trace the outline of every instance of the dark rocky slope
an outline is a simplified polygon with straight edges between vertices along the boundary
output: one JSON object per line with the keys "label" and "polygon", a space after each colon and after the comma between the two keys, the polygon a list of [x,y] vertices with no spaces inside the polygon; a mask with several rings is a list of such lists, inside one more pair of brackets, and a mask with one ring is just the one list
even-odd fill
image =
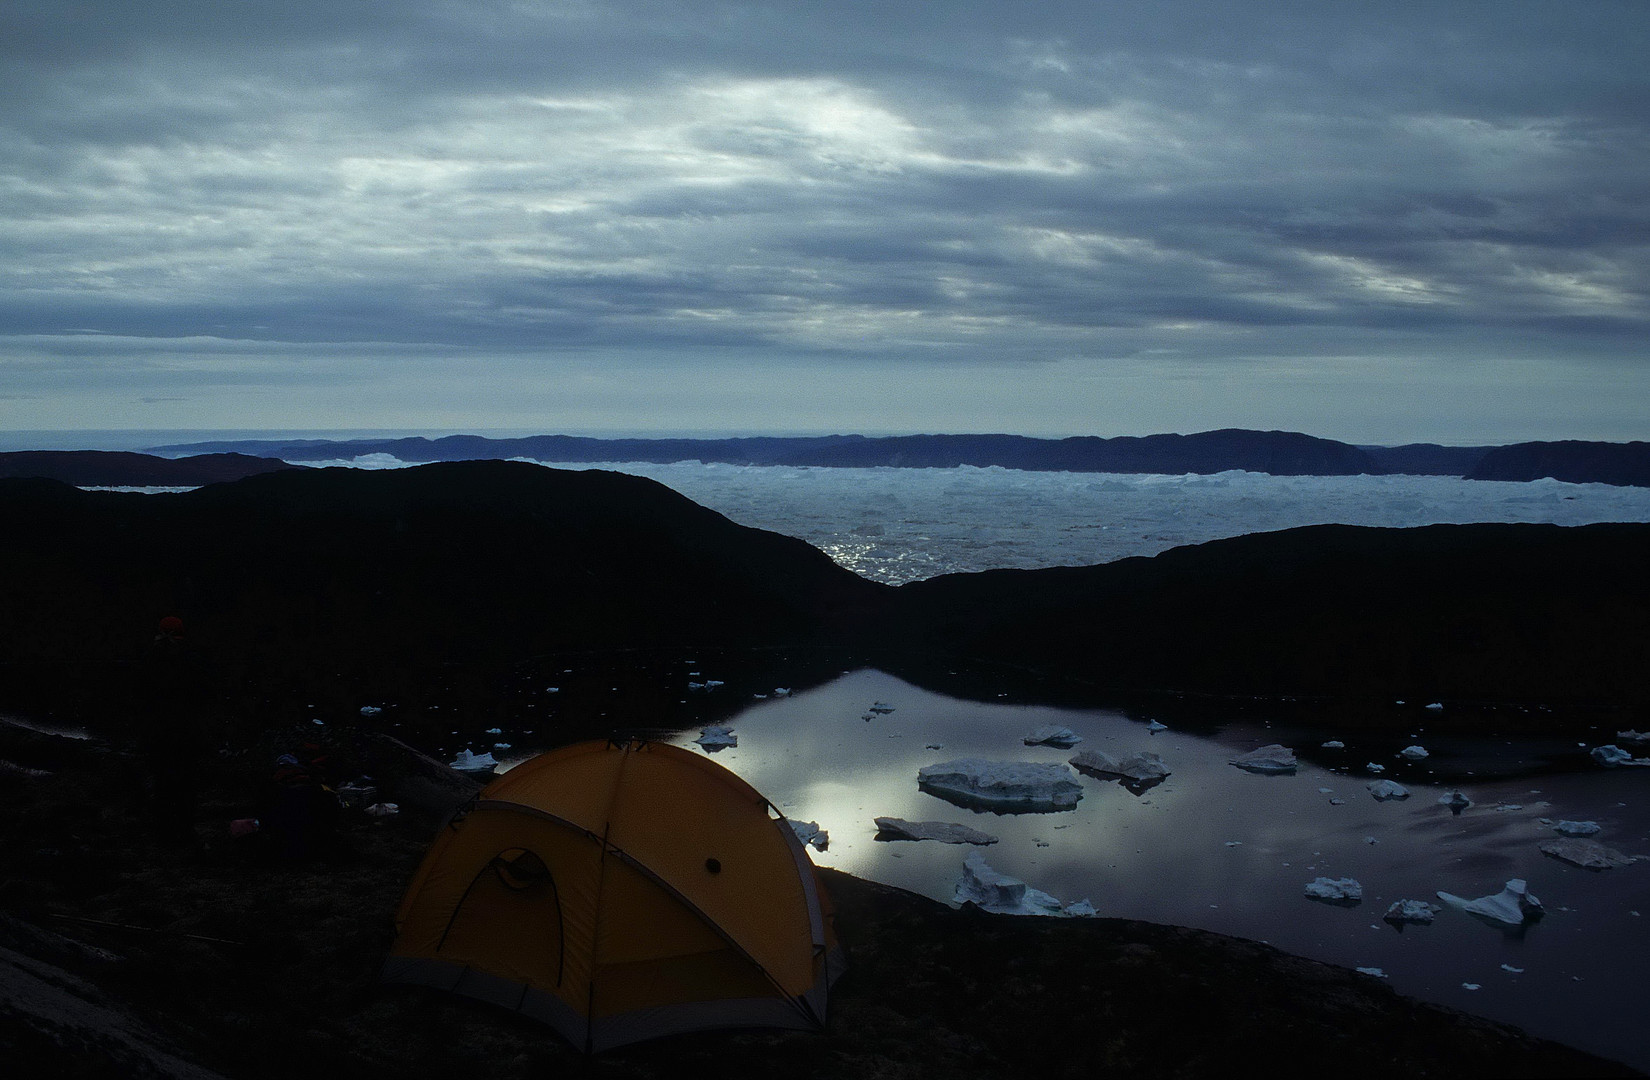
{"label": "dark rocky slope", "polygon": [[139,453],[100,451],[25,451],[0,454],[0,477],[33,477],[57,480],[79,486],[134,487],[190,487],[231,481],[269,472],[309,467],[291,464],[277,458],[256,456],[235,452],[221,452],[174,459]]}
{"label": "dark rocky slope", "polygon": [[1466,475],[1470,480],[1528,481],[1549,478],[1577,483],[1602,483],[1620,486],[1650,486],[1650,442],[1611,443],[1583,441],[1526,442],[1495,448],[1486,453]]}

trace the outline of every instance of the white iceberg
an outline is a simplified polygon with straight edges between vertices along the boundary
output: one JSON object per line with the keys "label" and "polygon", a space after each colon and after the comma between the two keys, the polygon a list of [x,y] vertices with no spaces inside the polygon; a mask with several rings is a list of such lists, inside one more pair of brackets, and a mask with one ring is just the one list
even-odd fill
{"label": "white iceberg", "polygon": [[491,775],[494,771],[498,763],[491,753],[475,754],[466,748],[449,764],[454,770],[467,775],[478,776]]}
{"label": "white iceberg", "polygon": [[1377,763],[1371,762],[1366,764],[1366,768],[1370,773],[1378,774],[1385,771],[1385,767]]}
{"label": "white iceberg", "polygon": [[701,729],[701,736],[694,741],[708,752],[715,752],[738,745],[738,740],[731,727],[724,725],[711,725]]}
{"label": "white iceberg", "polygon": [[1650,733],[1642,732],[1632,729],[1621,731],[1616,732],[1617,741],[1635,743],[1650,742]]}
{"label": "white iceberg", "polygon": [[383,708],[369,705],[360,708],[359,712],[362,717],[371,717],[381,714]]}
{"label": "white iceberg", "polygon": [[1650,766],[1650,758],[1634,758],[1632,754],[1612,744],[1594,747],[1590,752],[1595,761],[1607,767],[1625,766]]}
{"label": "white iceberg", "polygon": [[1525,879],[1510,879],[1501,893],[1470,900],[1442,891],[1436,893],[1437,897],[1450,906],[1484,918],[1514,926],[1519,926],[1540,918],[1544,910],[1539,900],[1527,890]]}
{"label": "white iceberg", "polygon": [[1365,786],[1377,801],[1384,801],[1409,798],[1409,791],[1401,785],[1391,780],[1381,779],[1369,783]]}
{"label": "white iceberg", "polygon": [[1426,759],[1429,755],[1428,751],[1418,745],[1411,745],[1399,752],[1399,756],[1403,757],[1410,760],[1419,760]]}
{"label": "white iceberg", "polygon": [[999,873],[989,866],[978,851],[969,853],[965,860],[963,873],[955,888],[954,900],[957,904],[972,903],[986,911],[1008,914],[1083,917],[1094,915],[1094,907],[1085,899],[1068,905],[1049,894],[1032,888],[1022,881]]}
{"label": "white iceberg", "polygon": [[1572,837],[1586,837],[1595,835],[1602,830],[1595,821],[1581,821],[1561,820],[1553,826],[1553,830],[1565,836]]}
{"label": "white iceberg", "polygon": [[1082,736],[1076,734],[1068,728],[1056,725],[1043,725],[1023,737],[1024,745],[1047,745],[1062,749],[1069,748],[1082,740]]}
{"label": "white iceberg", "polygon": [[1107,778],[1118,777],[1138,782],[1158,781],[1170,775],[1170,771],[1159,755],[1149,752],[1136,752],[1115,757],[1102,751],[1086,750],[1069,759],[1069,763],[1082,772]]}
{"label": "white iceberg", "polygon": [[1155,734],[1155,733],[1168,730],[1167,726],[1155,720],[1148,722],[1147,728],[1148,732]]}
{"label": "white iceberg", "polygon": [[1321,748],[1326,749],[1338,750],[1346,748],[1344,742],[1337,740],[1330,740],[1321,744]]}
{"label": "white iceberg", "polygon": [[1334,902],[1354,902],[1361,901],[1363,893],[1363,886],[1353,878],[1332,879],[1327,877],[1319,877],[1305,886],[1305,894],[1308,898]]}
{"label": "white iceberg", "polygon": [[1441,908],[1425,901],[1404,899],[1394,902],[1383,917],[1384,921],[1397,925],[1404,924],[1431,924]]}
{"label": "white iceberg", "polygon": [[1430,711],[1441,711],[1444,707],[1441,702],[1434,702],[1426,705],[1425,708]]}
{"label": "white iceberg", "polygon": [[1297,767],[1297,761],[1293,750],[1278,744],[1270,744],[1228,760],[1229,764],[1251,772],[1264,773],[1293,773]]}
{"label": "white iceberg", "polygon": [[1084,792],[1066,765],[1056,763],[1006,762],[967,758],[923,767],[918,771],[918,783],[923,790],[952,802],[969,807],[1011,812],[1020,811],[1054,811],[1074,808]]}
{"label": "white iceberg", "polygon": [[1437,800],[1438,804],[1449,807],[1457,813],[1473,805],[1472,801],[1459,790],[1451,790]]}
{"label": "white iceberg", "polygon": [[828,831],[820,828],[817,822],[803,822],[791,821],[790,826],[800,841],[822,851],[827,849],[829,842]]}
{"label": "white iceberg", "polygon": [[964,825],[938,821],[927,821],[915,822],[893,817],[876,817],[874,822],[878,830],[877,840],[934,840],[942,843],[984,845],[997,843],[999,838]]}
{"label": "white iceberg", "polygon": [[1593,840],[1571,837],[1545,841],[1537,846],[1543,853],[1580,867],[1592,870],[1602,870],[1632,864],[1636,859]]}

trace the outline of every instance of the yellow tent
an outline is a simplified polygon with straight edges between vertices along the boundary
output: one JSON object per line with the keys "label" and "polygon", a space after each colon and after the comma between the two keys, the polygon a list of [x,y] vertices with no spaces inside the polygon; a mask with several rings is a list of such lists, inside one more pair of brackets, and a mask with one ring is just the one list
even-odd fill
{"label": "yellow tent", "polygon": [[415,875],[396,916],[398,936],[383,971],[386,980],[433,986],[498,1004],[546,1022],[588,1053],[671,1033],[730,1027],[822,1028],[828,987],[841,967],[829,903],[806,852],[786,820],[744,780],[701,755],[664,743],[596,741],[559,749],[519,765],[484,788],[474,806],[443,829]]}

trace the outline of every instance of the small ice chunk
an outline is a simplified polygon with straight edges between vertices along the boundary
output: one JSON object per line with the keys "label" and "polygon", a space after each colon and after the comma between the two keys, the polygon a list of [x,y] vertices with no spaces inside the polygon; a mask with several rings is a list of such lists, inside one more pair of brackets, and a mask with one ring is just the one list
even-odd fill
{"label": "small ice chunk", "polygon": [[811,845],[818,850],[823,851],[827,849],[829,842],[828,831],[820,828],[817,822],[804,822],[790,821],[791,828],[803,843]]}
{"label": "small ice chunk", "polygon": [[1481,989],[1481,984],[1469,982],[1465,982],[1461,984],[1463,989],[1470,991],[1475,991]]}
{"label": "small ice chunk", "polygon": [[1386,978],[1386,974],[1383,969],[1378,967],[1366,966],[1361,966],[1354,969],[1359,973],[1378,978]]}
{"label": "small ice chunk", "polygon": [[1305,886],[1305,895],[1309,898],[1334,902],[1362,901],[1363,888],[1359,882],[1351,878],[1332,879],[1327,877],[1319,877]]}
{"label": "small ice chunk", "polygon": [[506,742],[497,742],[493,745],[493,749],[497,751],[506,751],[512,748],[513,744]]}
{"label": "small ice chunk", "polygon": [[1438,804],[1448,807],[1457,812],[1473,805],[1470,799],[1458,790],[1451,790],[1437,800]]}
{"label": "small ice chunk", "polygon": [[1082,797],[1083,789],[1065,764],[1030,762],[1006,762],[967,758],[923,767],[918,771],[918,783],[922,790],[960,805],[1008,812],[1065,810],[1073,808]]}
{"label": "small ice chunk", "polygon": [[1401,785],[1391,780],[1383,779],[1374,781],[1366,785],[1372,796],[1378,801],[1384,801],[1407,798],[1410,794],[1408,790]]}
{"label": "small ice chunk", "polygon": [[957,883],[954,895],[955,902],[959,904],[972,902],[986,911],[1007,914],[1062,916],[1088,916],[1094,914],[1094,908],[1086,900],[1067,905],[1051,895],[1028,886],[1025,882],[999,873],[990,867],[979,852],[973,851],[966,857],[962,876]]}
{"label": "small ice chunk", "polygon": [[1241,846],[1242,842],[1240,841],[1230,840],[1225,842],[1225,846],[1230,848],[1231,847]]}
{"label": "small ice chunk", "polygon": [[1082,772],[1105,777],[1120,777],[1137,781],[1147,781],[1160,780],[1170,775],[1170,771],[1159,755],[1149,752],[1136,752],[1115,757],[1102,751],[1086,750],[1069,759],[1069,763]]}
{"label": "small ice chunk", "polygon": [[1516,974],[1524,972],[1524,968],[1517,967],[1504,963],[1500,965],[1502,971]]}
{"label": "small ice chunk", "polygon": [[1441,702],[1434,702],[1426,705],[1425,708],[1430,711],[1441,711],[1444,707]]}
{"label": "small ice chunk", "polygon": [[1228,760],[1230,764],[1250,772],[1263,773],[1293,773],[1297,767],[1297,761],[1293,750],[1278,744],[1270,744]]}
{"label": "small ice chunk", "polygon": [[937,821],[914,822],[894,817],[876,817],[874,822],[878,830],[877,840],[934,840],[942,843],[984,845],[998,843],[997,837],[960,824]]}
{"label": "small ice chunk", "polygon": [[489,775],[493,773],[498,763],[491,753],[475,754],[467,748],[460,751],[456,758],[449,763],[450,767],[459,772],[469,775]]}
{"label": "small ice chunk", "polygon": [[1366,764],[1366,769],[1370,772],[1376,774],[1383,773],[1385,770],[1385,766],[1377,763],[1371,762]]}
{"label": "small ice chunk", "polygon": [[1383,917],[1384,921],[1395,925],[1406,924],[1430,925],[1441,908],[1426,901],[1403,899],[1393,903]]}
{"label": "small ice chunk", "polygon": [[1329,804],[1337,806],[1344,805],[1344,800],[1337,797],[1333,797],[1329,799]]}
{"label": "small ice chunk", "polygon": [[375,706],[368,705],[360,708],[359,712],[362,717],[370,717],[378,715],[382,712],[382,708]]}
{"label": "small ice chunk", "polygon": [[792,689],[788,687],[777,687],[772,691],[773,697],[789,697],[792,693]]}
{"label": "small ice chunk", "polygon": [[708,752],[715,752],[738,745],[738,740],[731,727],[724,725],[711,725],[701,729],[701,736],[694,741]]}
{"label": "small ice chunk", "polygon": [[1411,745],[1399,752],[1399,756],[1412,760],[1421,760],[1429,757],[1429,752],[1419,745]]}
{"label": "small ice chunk", "polygon": [[1147,728],[1148,732],[1155,734],[1155,733],[1168,730],[1167,726],[1155,720],[1148,722]]}
{"label": "small ice chunk", "polygon": [[1082,736],[1076,734],[1066,727],[1055,725],[1043,725],[1023,737],[1024,745],[1047,745],[1062,749],[1069,748],[1082,740]]}
{"label": "small ice chunk", "polygon": [[1535,895],[1529,893],[1524,879],[1510,879],[1501,893],[1470,900],[1442,891],[1437,892],[1436,896],[1450,906],[1484,918],[1515,926],[1538,920],[1545,911]]}
{"label": "small ice chunk", "polygon": [[1625,766],[1650,766],[1650,758],[1634,758],[1630,752],[1621,749],[1613,744],[1594,747],[1590,752],[1595,761],[1607,767]]}
{"label": "small ice chunk", "polygon": [[1595,835],[1601,831],[1600,825],[1593,821],[1580,821],[1562,820],[1551,827],[1557,832],[1565,836],[1574,837],[1586,837]]}
{"label": "small ice chunk", "polygon": [[873,714],[880,715],[885,715],[895,711],[895,707],[884,702],[876,701],[869,707],[868,711]]}
{"label": "small ice chunk", "polygon": [[1545,854],[1586,869],[1601,870],[1632,864],[1636,859],[1593,840],[1571,837],[1545,841],[1537,846]]}
{"label": "small ice chunk", "polygon": [[1619,731],[1615,734],[1619,742],[1639,743],[1644,742],[1650,742],[1650,733],[1640,732],[1634,729],[1631,729],[1623,731]]}
{"label": "small ice chunk", "polygon": [[1337,740],[1330,740],[1321,744],[1321,748],[1326,749],[1338,750],[1346,748],[1344,742]]}
{"label": "small ice chunk", "polygon": [[485,734],[498,735],[503,733],[501,728],[497,727],[493,727],[485,730]]}

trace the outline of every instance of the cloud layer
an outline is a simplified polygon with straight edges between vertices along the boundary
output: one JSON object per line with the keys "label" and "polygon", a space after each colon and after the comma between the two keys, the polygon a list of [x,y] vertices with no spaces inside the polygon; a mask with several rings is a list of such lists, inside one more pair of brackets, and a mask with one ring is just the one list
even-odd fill
{"label": "cloud layer", "polygon": [[1264,18],[1237,4],[1040,4],[1031,13],[986,4],[218,3],[16,3],[0,15],[0,420],[8,426],[541,426],[1090,430],[1283,425],[1386,441],[1566,434],[1626,438],[1650,405],[1650,9],[1641,4],[1280,5]]}

